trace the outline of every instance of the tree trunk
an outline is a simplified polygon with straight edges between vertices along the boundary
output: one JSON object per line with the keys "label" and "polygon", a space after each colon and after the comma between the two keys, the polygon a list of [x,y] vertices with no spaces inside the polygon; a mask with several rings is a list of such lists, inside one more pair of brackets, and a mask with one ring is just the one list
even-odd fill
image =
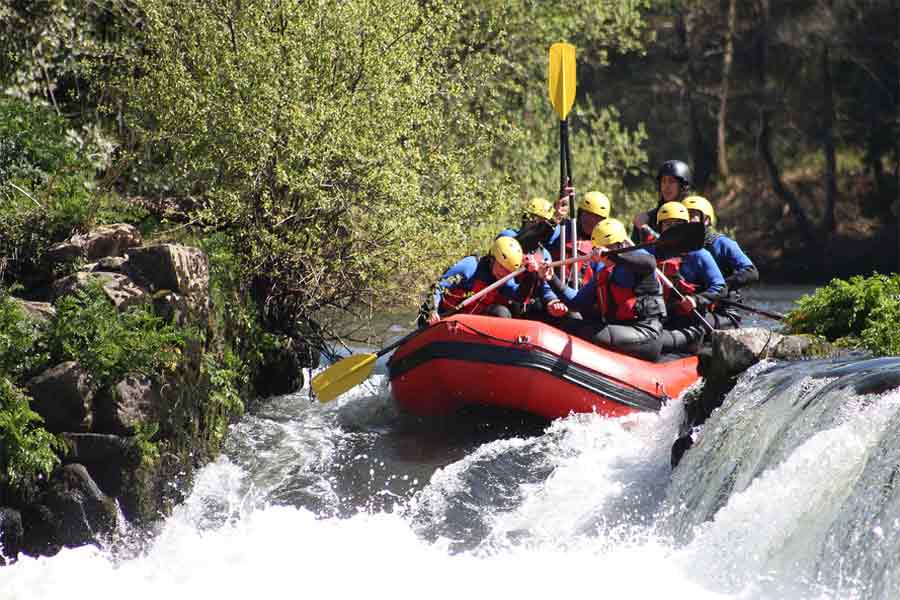
{"label": "tree trunk", "polygon": [[729,0],[728,7],[727,23],[723,57],[720,91],[720,98],[717,129],[717,157],[719,174],[724,178],[729,178],[729,170],[726,139],[727,107],[730,77],[733,59],[733,50],[736,21],[736,0]]}
{"label": "tree trunk", "polygon": [[701,112],[695,91],[698,85],[697,64],[694,36],[697,5],[693,2],[688,2],[679,15],[678,29],[687,63],[687,76],[685,82],[685,95],[687,99],[690,133],[691,162],[693,166],[693,182],[695,189],[701,189],[708,179],[715,163],[712,154],[712,149],[703,134]]}
{"label": "tree trunk", "polygon": [[808,218],[798,199],[782,181],[780,171],[771,150],[770,122],[773,109],[773,103],[769,89],[767,71],[767,62],[770,21],[770,11],[769,0],[758,0],[759,16],[759,22],[757,36],[757,76],[760,117],[760,126],[758,136],[758,147],[761,157],[765,163],[772,187],[777,196],[787,203],[798,224],[802,233],[809,243],[814,241],[813,231]]}
{"label": "tree trunk", "polygon": [[893,4],[895,16],[895,51],[896,49],[898,76],[894,79],[897,83],[896,96],[896,122],[894,138],[895,138],[895,177],[897,181],[897,197],[895,200],[895,213],[898,223],[898,271],[900,271],[900,0],[894,0]]}
{"label": "tree trunk", "polygon": [[835,208],[838,194],[836,176],[836,154],[834,138],[834,110],[833,85],[830,68],[830,61],[828,41],[823,44],[821,59],[823,90],[823,148],[825,160],[825,171],[826,197],[823,221],[823,229],[826,234],[832,234],[835,230]]}

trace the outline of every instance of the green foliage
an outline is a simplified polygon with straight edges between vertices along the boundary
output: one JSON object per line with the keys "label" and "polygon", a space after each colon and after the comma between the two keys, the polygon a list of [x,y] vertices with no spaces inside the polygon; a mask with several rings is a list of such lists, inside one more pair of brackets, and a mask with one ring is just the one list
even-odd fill
{"label": "green foliage", "polygon": [[0,374],[0,484],[6,483],[14,488],[42,476],[46,477],[59,462],[57,452],[64,452],[65,446],[61,439],[40,427],[42,420],[40,416],[30,409],[27,396],[6,377]]}
{"label": "green foliage", "polygon": [[46,364],[48,357],[42,346],[43,326],[37,321],[27,318],[22,309],[0,288],[0,375],[9,377],[14,381],[20,382]]}
{"label": "green foliage", "polygon": [[[169,182],[172,193],[204,198],[196,220],[221,235],[235,260],[230,268],[243,283],[253,282],[253,298],[266,309],[266,328],[293,334],[292,327],[315,329],[324,309],[413,305],[436,271],[465,252],[485,246],[497,231],[517,219],[521,199],[539,189],[555,190],[557,122],[546,97],[546,55],[549,41],[567,37],[585,45],[584,60],[604,60],[608,51],[629,51],[642,44],[641,1],[611,4],[582,1],[560,6],[529,2],[502,3],[443,0],[426,3],[323,0],[315,3],[272,3],[259,0],[213,7],[184,0],[139,0],[145,18],[141,41],[149,51],[121,57],[128,66],[116,80],[110,108],[124,106],[126,122],[134,134],[133,156],[145,156],[149,148],[157,159],[141,176]],[[620,194],[622,177],[643,168],[642,132],[619,128],[613,109],[596,110],[587,98],[578,103],[574,141],[585,191],[595,184],[622,201],[622,209],[647,201]]]}
{"label": "green foliage", "polygon": [[123,312],[117,311],[99,285],[92,285],[60,300],[57,307],[57,315],[50,326],[48,345],[54,363],[74,359],[88,372],[97,386],[113,384],[129,373],[138,373],[156,377],[160,371],[174,369],[187,340],[186,332],[154,315],[149,307],[142,305],[134,306]]}
{"label": "green foliage", "polygon": [[243,364],[234,353],[227,349],[219,360],[211,353],[204,354],[203,358],[202,369],[210,384],[209,396],[205,410],[209,420],[208,427],[211,440],[217,449],[225,435],[231,419],[241,416],[244,411],[244,405],[239,393],[239,389],[246,384],[246,374]]}
{"label": "green foliage", "polygon": [[888,275],[876,275],[865,278],[857,275],[849,280],[835,279],[811,295],[806,295],[798,301],[798,307],[788,315],[787,324],[790,333],[810,333],[824,336],[831,341],[838,341],[844,345],[860,346],[877,355],[900,355],[900,329],[897,325],[900,314],[900,274]]}

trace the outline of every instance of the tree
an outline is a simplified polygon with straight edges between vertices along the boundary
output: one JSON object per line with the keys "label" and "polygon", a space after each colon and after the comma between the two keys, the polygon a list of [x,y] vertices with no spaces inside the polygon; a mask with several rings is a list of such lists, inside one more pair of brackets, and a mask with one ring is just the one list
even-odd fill
{"label": "tree", "polygon": [[725,32],[724,49],[722,57],[721,79],[719,97],[719,106],[717,122],[717,159],[719,175],[727,179],[729,175],[728,153],[726,141],[727,135],[727,111],[729,92],[729,86],[734,53],[734,40],[736,24],[736,0],[728,0],[728,11],[727,24]]}
{"label": "tree", "polygon": [[[458,0],[420,2],[355,0],[296,3],[285,0],[220,3],[182,0],[141,0],[145,52],[121,57],[128,67],[115,82],[114,106],[126,106],[126,121],[136,141],[128,150],[153,159],[150,169],[174,193],[200,199],[192,219],[227,240],[235,257],[235,270],[247,281],[270,326],[304,336],[326,318],[326,309],[413,305],[430,277],[463,252],[485,246],[520,201],[515,189],[535,186],[547,165],[541,155],[555,155],[548,141],[555,126],[546,96],[546,49],[550,41],[583,27],[587,40],[625,40],[616,46],[636,46],[641,23],[634,2],[622,7],[598,6],[585,0],[561,12],[527,2],[471,4]],[[612,119],[600,119],[590,125],[618,133],[617,143],[604,153],[612,172],[620,161],[632,168],[642,155],[626,150],[614,154],[624,136]],[[605,52],[585,42],[587,56]],[[581,19],[563,20],[583,8]]]}

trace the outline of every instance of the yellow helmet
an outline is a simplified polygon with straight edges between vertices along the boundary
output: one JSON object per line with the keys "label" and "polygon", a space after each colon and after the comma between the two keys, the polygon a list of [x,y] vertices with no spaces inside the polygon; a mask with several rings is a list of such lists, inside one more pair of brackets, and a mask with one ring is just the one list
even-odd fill
{"label": "yellow helmet", "polygon": [[610,201],[606,195],[598,191],[590,191],[583,195],[578,205],[579,210],[588,212],[604,218],[609,218],[611,207]]}
{"label": "yellow helmet", "polygon": [[682,203],[686,208],[700,211],[711,220],[709,221],[714,224],[716,220],[714,209],[710,202],[704,197],[696,195],[692,195],[685,198]]}
{"label": "yellow helmet", "polygon": [[625,241],[628,237],[624,224],[619,220],[612,218],[607,218],[596,225],[592,231],[591,240],[594,247],[598,247],[607,246]]}
{"label": "yellow helmet", "polygon": [[491,248],[491,254],[502,266],[511,271],[515,271],[522,265],[523,259],[523,251],[518,241],[514,237],[501,236],[494,241]]}
{"label": "yellow helmet", "polygon": [[546,220],[552,220],[554,217],[554,212],[552,204],[544,198],[534,197],[529,200],[526,204],[524,211],[525,215],[534,215]]}
{"label": "yellow helmet", "polygon": [[681,220],[686,222],[690,221],[688,209],[681,202],[674,201],[665,203],[658,209],[656,218],[658,223],[667,220]]}

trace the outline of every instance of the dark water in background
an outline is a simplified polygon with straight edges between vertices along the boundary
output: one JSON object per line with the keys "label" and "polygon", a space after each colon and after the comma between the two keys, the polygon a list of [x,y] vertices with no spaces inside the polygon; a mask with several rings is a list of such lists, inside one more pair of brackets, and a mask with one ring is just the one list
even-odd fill
{"label": "dark water in background", "polygon": [[[153,598],[199,594],[209,598],[294,597],[308,593],[393,598],[525,597],[900,598],[900,395],[900,359],[762,363],[751,369],[704,427],[697,442],[673,474],[668,453],[683,413],[678,400],[659,413],[612,420],[581,414],[549,423],[519,416],[469,412],[450,419],[422,421],[398,414],[391,402],[384,371],[336,401],[325,405],[312,402],[305,392],[270,400],[231,428],[223,457],[203,470],[189,498],[134,555],[88,548],[66,550],[52,559],[26,560],[0,571],[0,598],[120,597]],[[749,291],[744,302],[783,313],[806,288],[764,287]],[[749,315],[744,325],[772,326],[773,322]]]}

